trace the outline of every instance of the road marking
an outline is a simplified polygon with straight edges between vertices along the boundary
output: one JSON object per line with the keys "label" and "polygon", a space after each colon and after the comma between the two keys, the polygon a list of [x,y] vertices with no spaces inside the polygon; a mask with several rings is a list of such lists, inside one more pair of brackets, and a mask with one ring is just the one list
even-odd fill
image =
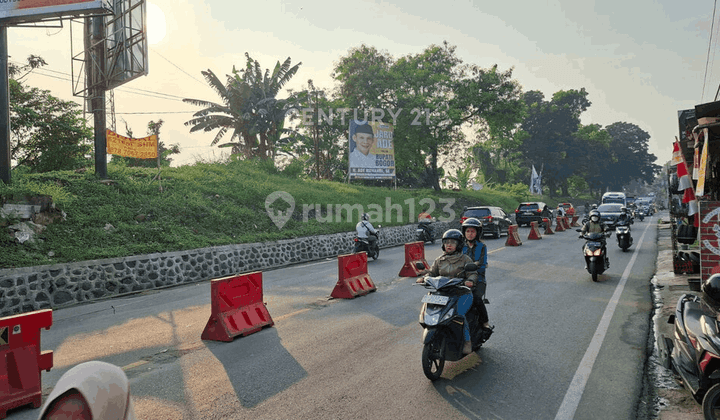
{"label": "road marking", "polygon": [[126,371],[133,368],[141,366],[150,362],[147,361],[145,360],[141,360],[124,366],[121,369],[124,371]]}
{"label": "road marking", "polygon": [[502,247],[501,247],[491,251],[488,251],[487,254],[490,254],[500,250],[505,249],[505,246],[504,246]]}
{"label": "road marking", "polygon": [[292,317],[308,311],[310,310],[310,308],[306,308],[297,311],[280,316],[275,318],[275,321],[281,321]]}
{"label": "road marking", "polygon": [[646,233],[648,229],[652,224],[652,217],[651,217],[616,288],[609,302],[587,350],[573,378],[556,416],[554,420],[569,420],[573,419],[592,370],[592,368],[597,357],[609,327],[609,325],[618,304],[626,283],[637,257],[638,251],[641,247]]}

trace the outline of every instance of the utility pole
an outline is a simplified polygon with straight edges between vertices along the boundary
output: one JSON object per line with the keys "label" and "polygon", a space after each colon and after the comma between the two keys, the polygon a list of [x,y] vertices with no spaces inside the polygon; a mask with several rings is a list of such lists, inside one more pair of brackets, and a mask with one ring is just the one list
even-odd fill
{"label": "utility pole", "polygon": [[10,134],[9,91],[8,43],[7,26],[0,25],[0,180],[9,186],[11,179],[11,155]]}
{"label": "utility pole", "polygon": [[99,16],[86,19],[86,31],[90,32],[90,40],[91,50],[86,67],[89,71],[87,76],[90,80],[90,94],[92,111],[94,116],[94,139],[95,161],[95,174],[101,179],[107,179],[107,158],[106,147],[107,143],[106,132],[105,93],[105,51],[104,38],[105,28],[104,17]]}
{"label": "utility pole", "polygon": [[319,124],[318,101],[318,93],[315,89],[315,115],[314,138],[315,153],[316,167],[316,179],[320,180],[320,164],[319,141]]}

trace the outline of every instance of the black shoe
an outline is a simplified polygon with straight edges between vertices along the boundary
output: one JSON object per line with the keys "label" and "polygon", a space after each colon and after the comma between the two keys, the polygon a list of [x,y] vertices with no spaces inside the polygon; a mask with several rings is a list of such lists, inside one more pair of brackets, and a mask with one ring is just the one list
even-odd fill
{"label": "black shoe", "polygon": [[494,326],[489,327],[491,328],[482,327],[482,341],[483,343],[487,341],[489,339],[493,332],[494,328]]}

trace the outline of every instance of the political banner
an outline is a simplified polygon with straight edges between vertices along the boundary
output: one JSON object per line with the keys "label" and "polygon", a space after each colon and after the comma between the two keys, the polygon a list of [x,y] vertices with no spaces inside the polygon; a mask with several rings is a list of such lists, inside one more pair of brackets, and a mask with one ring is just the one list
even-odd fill
{"label": "political banner", "polygon": [[107,143],[106,150],[107,154],[143,159],[158,158],[158,146],[157,135],[152,135],[147,137],[136,139],[121,136],[111,130],[107,130]]}
{"label": "political banner", "polygon": [[393,134],[393,124],[378,122],[359,121],[352,119],[349,125],[349,178],[382,179],[392,179],[396,177],[395,170]]}

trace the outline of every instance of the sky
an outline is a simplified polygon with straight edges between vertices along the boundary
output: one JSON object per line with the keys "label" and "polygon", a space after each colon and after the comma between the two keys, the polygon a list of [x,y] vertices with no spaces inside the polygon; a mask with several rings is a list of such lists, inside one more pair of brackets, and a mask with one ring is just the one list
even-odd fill
{"label": "sky", "polygon": [[[191,133],[185,124],[199,108],[181,101],[183,97],[219,102],[219,96],[206,84],[200,71],[210,69],[224,80],[224,75],[245,64],[246,51],[266,69],[290,57],[293,65],[302,62],[298,72],[286,88],[301,89],[311,78],[317,87],[329,90],[336,86],[331,76],[334,65],[354,47],[367,44],[396,57],[420,53],[429,46],[447,41],[465,63],[491,68],[496,63],[501,71],[513,68],[513,75],[524,91],[540,90],[548,100],[556,91],[585,88],[593,105],[581,116],[582,124],[634,123],[650,134],[649,150],[661,165],[671,159],[673,139],[678,135],[677,111],[714,101],[720,82],[720,53],[715,64],[720,12],[716,13],[713,26],[713,2],[692,0],[687,2],[639,0],[563,1],[526,0],[489,2],[449,0],[438,2],[357,0],[346,5],[333,1],[157,0],[148,1],[149,73],[114,89],[117,132],[124,136],[127,124],[137,138],[146,135],[148,121],[164,120],[160,138],[166,145],[179,143],[182,154],[174,156],[174,166],[218,160],[225,150],[210,145],[216,133]],[[54,96],[83,103],[72,94],[71,59],[81,51],[82,45],[71,45],[70,21],[64,21],[62,28],[10,27],[8,33],[10,63],[22,64],[30,54],[42,56],[48,64],[23,80],[26,84],[50,90]],[[75,35],[80,27],[72,24]]]}

